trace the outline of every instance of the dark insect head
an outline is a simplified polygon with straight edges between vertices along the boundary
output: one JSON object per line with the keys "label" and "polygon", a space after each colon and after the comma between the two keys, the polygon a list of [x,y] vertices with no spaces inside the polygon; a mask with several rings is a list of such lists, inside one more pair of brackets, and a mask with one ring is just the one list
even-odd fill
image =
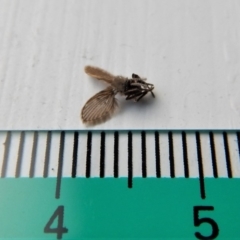
{"label": "dark insect head", "polygon": [[140,78],[137,74],[133,73],[132,74],[132,78]]}
{"label": "dark insect head", "polygon": [[151,93],[154,98],[155,96],[153,92],[152,92],[154,88],[154,85],[146,82],[145,79],[141,78],[136,74],[133,73],[132,75],[132,79],[127,80],[125,84],[125,90],[124,94],[126,95],[126,100],[134,99],[134,101],[138,101],[142,98],[149,92]]}

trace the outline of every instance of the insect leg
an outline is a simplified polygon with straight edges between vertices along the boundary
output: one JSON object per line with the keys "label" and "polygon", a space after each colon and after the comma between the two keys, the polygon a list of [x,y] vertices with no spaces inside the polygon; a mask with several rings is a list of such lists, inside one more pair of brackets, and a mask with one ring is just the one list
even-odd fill
{"label": "insect leg", "polygon": [[[127,96],[126,100],[128,100],[135,99],[136,101],[136,98],[142,95],[143,94],[145,94],[145,90],[144,92],[142,91],[137,92],[139,93],[132,94]],[[146,93],[147,93],[147,92],[146,91]]]}
{"label": "insect leg", "polygon": [[143,94],[141,95],[136,99],[134,100],[137,102],[147,94],[147,92],[143,92],[145,93],[141,93]]}
{"label": "insect leg", "polygon": [[142,90],[139,88],[133,88],[124,92],[126,96],[127,95],[130,93],[138,92]]}

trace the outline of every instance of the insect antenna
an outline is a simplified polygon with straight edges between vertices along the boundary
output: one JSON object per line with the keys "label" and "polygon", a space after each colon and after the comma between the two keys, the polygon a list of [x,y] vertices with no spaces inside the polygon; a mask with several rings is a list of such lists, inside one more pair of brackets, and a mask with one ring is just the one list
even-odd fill
{"label": "insect antenna", "polygon": [[155,98],[155,94],[151,91],[150,91],[153,98]]}

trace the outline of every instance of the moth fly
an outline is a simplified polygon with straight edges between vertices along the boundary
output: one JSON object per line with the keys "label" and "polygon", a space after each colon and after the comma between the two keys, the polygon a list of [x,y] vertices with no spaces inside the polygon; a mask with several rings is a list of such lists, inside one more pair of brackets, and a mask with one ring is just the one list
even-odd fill
{"label": "moth fly", "polygon": [[149,91],[154,98],[155,96],[153,92],[154,85],[146,82],[146,79],[140,77],[136,74],[132,73],[132,78],[128,78],[121,76],[115,76],[108,72],[100,68],[92,66],[86,66],[85,71],[88,75],[99,80],[102,80],[111,85],[99,92],[92,97],[87,101],[83,107],[81,112],[81,116],[83,123],[88,124],[96,124],[104,121],[110,118],[118,106],[116,97],[114,96],[118,93],[124,96],[126,96],[126,100],[133,100],[137,102],[145,96]]}

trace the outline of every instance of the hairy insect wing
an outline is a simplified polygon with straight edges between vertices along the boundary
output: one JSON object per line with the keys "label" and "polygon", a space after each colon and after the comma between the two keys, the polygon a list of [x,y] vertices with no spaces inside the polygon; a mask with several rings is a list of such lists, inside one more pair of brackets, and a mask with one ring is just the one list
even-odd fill
{"label": "hairy insect wing", "polygon": [[82,119],[84,123],[89,124],[94,124],[102,122],[106,120],[111,117],[111,116],[114,112],[118,106],[117,101],[115,97],[115,93],[113,87],[109,87],[102,91],[101,91],[88,100],[84,106],[81,113]]}
{"label": "hairy insect wing", "polygon": [[85,68],[85,72],[90,76],[99,80],[101,80],[105,81],[110,84],[111,84],[115,77],[115,76],[104,70],[100,68],[92,66],[86,66]]}

